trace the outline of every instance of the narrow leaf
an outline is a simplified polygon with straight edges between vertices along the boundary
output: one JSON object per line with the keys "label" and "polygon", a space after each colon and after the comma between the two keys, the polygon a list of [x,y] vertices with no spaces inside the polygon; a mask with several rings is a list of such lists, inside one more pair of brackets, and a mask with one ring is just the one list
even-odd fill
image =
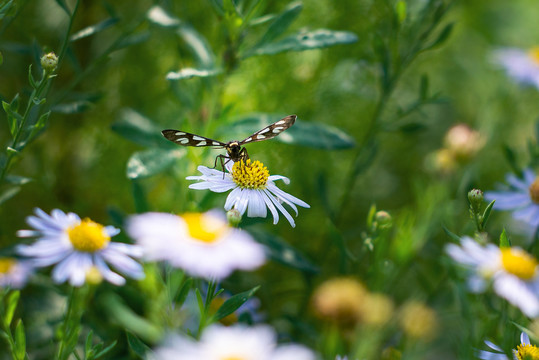
{"label": "narrow leaf", "polygon": [[496,200],[494,200],[488,204],[483,213],[481,223],[481,228],[484,229],[485,229],[487,222],[489,218],[494,204]]}
{"label": "narrow leaf", "polygon": [[503,228],[501,235],[500,233],[499,243],[499,247],[502,248],[511,247],[511,244],[510,240],[507,235],[505,228]]}
{"label": "narrow leaf", "polygon": [[26,337],[23,322],[20,318],[17,322],[15,330],[14,338],[15,342],[15,356],[17,360],[23,360],[25,359],[26,349]]}
{"label": "narrow leaf", "polygon": [[[97,352],[94,357],[94,359],[97,359],[102,356],[109,352],[116,346],[117,342],[115,339],[109,346],[108,346],[102,350]],[[96,350],[97,346],[93,349]],[[98,346],[101,346],[101,344],[98,344]]]}
{"label": "narrow leaf", "polygon": [[175,145],[164,138],[161,133],[162,128],[159,127],[150,120],[134,110],[127,108],[122,111],[119,120],[112,124],[112,130],[127,139],[141,145],[151,147],[158,147],[171,149],[175,147]]}
{"label": "narrow leaf", "polygon": [[522,177],[522,171],[519,166],[517,162],[517,158],[512,148],[505,144],[504,143],[503,148],[504,154],[508,162],[512,169],[518,177]]}
{"label": "narrow leaf", "polygon": [[46,125],[49,117],[51,113],[51,111],[49,111],[41,115],[37,122],[32,127],[31,133],[30,134],[28,138],[28,141],[35,138],[43,129]]}
{"label": "narrow leaf", "polygon": [[200,67],[210,69],[215,67],[215,55],[210,45],[204,36],[198,32],[195,28],[186,24],[182,24],[177,31],[178,36],[187,44]]}
{"label": "narrow leaf", "polygon": [[71,13],[65,1],[66,0],[55,0],[58,5],[65,11],[68,16],[71,16]]}
{"label": "narrow leaf", "polygon": [[137,337],[133,334],[131,332],[127,331],[126,333],[127,337],[127,341],[130,349],[139,357],[142,359],[146,359],[146,352],[150,352],[150,348],[145,344]]}
{"label": "narrow leaf", "polygon": [[444,226],[442,226],[443,229],[446,234],[453,240],[460,243],[461,240],[460,237],[449,230]]}
{"label": "narrow leaf", "polygon": [[3,322],[4,320],[4,326],[8,328],[11,324],[20,296],[20,291],[16,290],[18,291],[13,291],[9,293],[6,299],[6,305],[4,317]]}
{"label": "narrow leaf", "polygon": [[84,112],[88,110],[93,105],[90,101],[84,100],[76,101],[69,103],[65,103],[54,105],[50,110],[57,113],[68,114],[76,114]]}
{"label": "narrow leaf", "polygon": [[265,45],[271,42],[285,32],[303,9],[303,5],[299,2],[294,2],[289,4],[285,10],[274,19],[273,23],[269,27],[266,32],[255,46],[257,48]]}
{"label": "narrow leaf", "polygon": [[260,287],[261,286],[256,286],[250,290],[237,294],[226,300],[217,311],[213,318],[217,321],[231,314],[244,304],[247,300],[253,296]]}
{"label": "narrow leaf", "polygon": [[429,45],[425,48],[422,50],[428,50],[441,46],[449,37],[450,36],[453,29],[454,23],[450,23],[445,26],[439,34],[432,44]]}
{"label": "narrow leaf", "polygon": [[21,189],[20,185],[15,187],[13,187],[0,194],[0,205],[7,201],[16,195]]}
{"label": "narrow leaf", "polygon": [[206,69],[208,70],[189,68],[185,68],[181,70],[176,72],[171,72],[167,73],[166,78],[168,80],[175,80],[190,79],[194,77],[209,77],[214,76],[222,72],[216,69]]}
{"label": "narrow leaf", "polygon": [[159,26],[171,28],[174,28],[180,25],[181,21],[177,18],[172,16],[168,13],[161,7],[157,5],[154,5],[148,10],[147,15],[148,20],[153,23]]}
{"label": "narrow leaf", "polygon": [[8,126],[11,134],[14,139],[18,126],[17,116],[16,118],[14,115],[15,114],[11,108],[11,105],[8,103],[3,101],[2,104],[3,108],[6,113],[6,117],[8,121]]}
{"label": "narrow leaf", "polygon": [[188,278],[182,285],[174,301],[177,305],[181,306],[185,301],[192,287],[193,282],[193,278]]}
{"label": "narrow leaf", "polygon": [[89,26],[77,32],[70,37],[70,41],[73,42],[91,36],[104,30],[112,26],[118,22],[120,18],[109,18],[97,24]]}
{"label": "narrow leaf", "polygon": [[127,162],[127,177],[130,179],[136,179],[145,178],[154,175],[163,171],[174,164],[176,160],[184,156],[186,152],[185,149],[177,147],[177,149],[169,150],[154,148],[134,153]]}
{"label": "narrow leaf", "polygon": [[289,36],[279,41],[270,43],[250,50],[243,56],[244,58],[256,55],[266,55],[275,54],[287,51],[301,51],[328,47],[340,44],[348,44],[356,42],[358,39],[356,34],[350,32],[340,31],[335,31],[323,29],[313,31],[300,33]]}
{"label": "narrow leaf", "polygon": [[5,177],[5,181],[8,183],[15,185],[23,185],[28,183],[32,181],[34,179],[30,178],[21,176],[12,175],[8,175]]}
{"label": "narrow leaf", "polygon": [[28,72],[28,79],[30,84],[32,88],[37,89],[38,85],[35,80],[32,73],[32,64],[30,64]]}

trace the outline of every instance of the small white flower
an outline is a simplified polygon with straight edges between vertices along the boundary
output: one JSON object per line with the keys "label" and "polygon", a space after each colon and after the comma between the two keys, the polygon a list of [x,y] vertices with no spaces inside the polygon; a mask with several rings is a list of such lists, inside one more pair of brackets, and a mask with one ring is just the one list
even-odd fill
{"label": "small white flower", "polygon": [[244,360],[315,360],[315,355],[311,350],[299,345],[286,345],[278,346],[275,333],[269,326],[261,326],[249,327],[238,325],[227,327],[219,325],[212,325],[204,331],[199,342],[177,335],[169,336],[164,345],[156,350],[154,356],[154,360],[221,360],[225,359]]}
{"label": "small white flower", "polygon": [[525,50],[516,48],[508,48],[500,49],[494,52],[494,61],[498,63],[504,67],[508,74],[518,82],[535,86],[535,87],[539,88],[539,48],[536,47],[529,50]]}
{"label": "small white flower", "polygon": [[533,257],[518,247],[500,248],[492,244],[483,247],[468,237],[462,237],[461,246],[450,244],[446,246],[446,252],[456,261],[471,268],[472,272],[468,280],[469,288],[475,292],[481,292],[485,290],[491,280],[494,290],[497,294],[516,306],[529,317],[535,317],[539,315],[539,280],[537,262]]}
{"label": "small white flower", "polygon": [[210,279],[223,279],[236,269],[243,270],[252,270],[262,265],[265,261],[264,247],[253,240],[249,233],[229,226],[226,221],[224,213],[220,211],[210,211],[205,213],[187,213],[180,216],[166,213],[149,213],[133,216],[129,219],[127,227],[128,234],[143,248],[147,259],[155,261],[167,261],[173,266],[181,268],[193,275]]}
{"label": "small white flower", "polygon": [[[522,332],[520,338],[521,343],[517,347],[516,349],[513,349],[513,359],[517,360],[526,359],[535,359],[539,351],[539,349],[535,346],[530,343],[530,339],[526,333]],[[477,358],[484,360],[510,360],[505,354],[501,348],[495,344],[487,340],[483,341],[492,351],[481,350],[477,352]]]}
{"label": "small white flower", "polygon": [[21,261],[14,258],[6,257],[2,257],[0,260],[0,288],[8,287],[18,289],[22,288],[27,283],[28,277],[32,274],[33,270],[32,266],[26,261]]}
{"label": "small white flower", "polygon": [[489,191],[485,192],[484,196],[487,201],[495,200],[494,209],[501,210],[512,210],[512,217],[516,220],[521,221],[529,225],[535,230],[539,225],[539,182],[533,171],[529,169],[524,169],[522,178],[518,178],[513,174],[509,174],[505,177],[509,187],[501,191]]}
{"label": "small white flower", "polygon": [[21,245],[17,247],[18,254],[29,257],[32,265],[36,267],[46,267],[55,264],[52,274],[53,280],[58,283],[62,283],[69,279],[70,284],[74,286],[80,286],[85,283],[87,274],[96,270],[108,281],[116,285],[121,285],[125,284],[125,279],[111,270],[107,264],[111,264],[118,271],[134,279],[140,279],[144,277],[143,267],[130,257],[142,257],[142,249],[133,245],[111,242],[110,238],[119,233],[119,229],[109,226],[103,226],[87,218],[82,221],[78,215],[71,213],[65,214],[62,210],[54,209],[50,216],[40,209],[35,208],[35,216],[27,216],[27,223],[36,230],[18,230],[18,237],[36,237],[40,238],[32,245]]}
{"label": "small white flower", "polygon": [[236,209],[242,215],[247,211],[247,217],[266,217],[268,208],[273,216],[275,225],[279,219],[279,211],[284,215],[291,225],[295,226],[294,220],[282,204],[287,204],[298,214],[296,205],[307,208],[311,207],[307,203],[285,192],[277,187],[274,182],[281,179],[286,185],[290,182],[288,178],[278,175],[270,175],[266,167],[257,160],[252,162],[249,158],[246,162],[242,161],[235,162],[232,166],[231,162],[226,164],[227,173],[214,169],[199,165],[198,170],[203,174],[199,176],[189,176],[186,180],[198,180],[198,183],[191,184],[188,188],[201,190],[206,189],[215,192],[226,192],[232,190],[228,196],[224,206],[225,210]]}

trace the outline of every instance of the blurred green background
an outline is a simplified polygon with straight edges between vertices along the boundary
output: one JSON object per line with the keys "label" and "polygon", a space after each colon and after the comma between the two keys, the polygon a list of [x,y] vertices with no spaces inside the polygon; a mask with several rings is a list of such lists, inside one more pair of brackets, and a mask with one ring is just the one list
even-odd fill
{"label": "blurred green background", "polygon": [[[69,210],[103,223],[115,223],[121,216],[143,210],[175,212],[221,207],[227,195],[188,190],[186,176],[197,175],[197,165],[212,166],[218,150],[190,149],[162,173],[133,181],[126,176],[126,163],[135,152],[146,149],[118,133],[118,122],[140,115],[152,121],[155,129],[176,128],[225,141],[232,140],[230,127],[236,119],[261,112],[281,116],[297,113],[299,122],[324,124],[339,128],[355,140],[354,148],[335,150],[287,144],[274,140],[249,145],[250,158],[261,160],[271,173],[290,177],[291,185],[279,187],[312,205],[310,209],[300,209],[294,229],[282,218],[276,227],[268,220],[249,220],[246,227],[284,239],[320,269],[318,274],[295,272],[274,263],[250,277],[229,280],[231,288],[266,283],[260,293],[271,320],[289,313],[299,314],[308,301],[309,285],[336,274],[358,274],[372,289],[389,293],[397,303],[414,295],[428,301],[439,313],[443,328],[450,329],[438,343],[440,349],[451,349],[466,321],[452,316],[455,310],[443,247],[448,240],[442,225],[459,235],[473,232],[465,194],[473,187],[492,190],[510,169],[502,148],[508,144],[515,152],[518,166],[526,166],[531,160],[527,147],[528,141],[535,142],[538,90],[516,84],[492,61],[492,50],[505,46],[529,48],[537,44],[539,8],[535,0],[454,2],[431,37],[453,22],[452,34],[439,47],[419,54],[402,73],[382,111],[373,137],[371,126],[380,93],[381,64],[375,47],[380,37],[404,54],[414,43],[414,21],[427,1],[407,1],[406,19],[397,34],[393,17],[396,1],[331,0],[305,0],[299,17],[284,34],[306,29],[324,28],[356,33],[358,42],[314,50],[251,57],[238,61],[235,68],[215,77],[169,81],[166,73],[197,65],[184,38],[175,31],[147,20],[148,10],[156,4],[203,36],[214,51],[218,64],[226,64],[227,38],[222,19],[217,16],[210,1],[83,1],[74,22],[73,33],[112,17],[116,23],[96,34],[71,43],[46,99],[52,111],[45,133],[27,147],[13,165],[9,173],[33,178],[19,193],[0,206],[0,244],[5,247],[18,243],[15,232],[26,227],[24,219],[36,208]],[[0,22],[0,50],[4,58],[0,70],[0,99],[9,102],[18,92],[26,102],[30,91],[27,78],[29,64],[37,77],[41,54],[60,49],[69,19],[55,0],[35,1],[16,1],[17,15]],[[480,132],[486,144],[473,158],[446,172],[435,168],[430,162],[450,127],[461,122]],[[389,266],[379,275],[368,272],[373,261],[362,248],[367,214],[372,204],[393,215],[395,226],[388,252]],[[403,118],[398,111],[409,108],[419,96],[422,76],[428,77],[428,93],[437,95],[433,104],[424,104]],[[349,175],[357,156],[365,156],[366,165],[351,188]],[[262,14],[281,13],[289,1],[264,1]],[[495,214],[489,226],[494,235],[511,222],[505,214]],[[243,41],[253,45],[266,27],[254,25]],[[0,113],[0,143],[8,144],[10,139],[4,113]],[[468,340],[478,346],[485,333],[497,331],[491,323]],[[107,54],[108,48],[127,36],[134,44]],[[358,260],[343,262],[343,242]],[[514,244],[526,244],[526,236],[519,236],[515,227]],[[364,141],[372,137],[376,145]]]}

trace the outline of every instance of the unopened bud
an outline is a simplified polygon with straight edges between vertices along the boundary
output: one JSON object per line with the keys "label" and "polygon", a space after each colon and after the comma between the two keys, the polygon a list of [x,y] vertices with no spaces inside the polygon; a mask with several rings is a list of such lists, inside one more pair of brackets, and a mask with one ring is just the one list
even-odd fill
{"label": "unopened bud", "polygon": [[237,227],[241,221],[242,220],[242,216],[240,212],[234,208],[230,210],[226,213],[228,222],[230,226],[235,227]]}
{"label": "unopened bud", "polygon": [[473,189],[468,192],[468,199],[470,203],[470,205],[472,209],[475,213],[479,213],[482,204],[484,199],[482,190],[477,189]]}
{"label": "unopened bud", "polygon": [[41,65],[45,72],[50,73],[54,72],[55,71],[58,64],[58,58],[54,52],[49,52],[51,53],[46,54],[41,57]]}
{"label": "unopened bud", "polygon": [[375,221],[377,224],[379,229],[387,229],[392,227],[392,218],[390,214],[388,212],[384,211],[377,211],[375,215]]}

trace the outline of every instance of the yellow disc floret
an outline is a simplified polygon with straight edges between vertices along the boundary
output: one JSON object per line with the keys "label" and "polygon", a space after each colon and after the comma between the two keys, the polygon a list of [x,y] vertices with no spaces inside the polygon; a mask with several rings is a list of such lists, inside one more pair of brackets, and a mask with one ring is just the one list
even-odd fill
{"label": "yellow disc floret", "polygon": [[0,275],[9,273],[13,267],[16,263],[15,259],[9,258],[0,258]]}
{"label": "yellow disc floret", "polygon": [[225,221],[213,216],[201,213],[186,213],[181,216],[186,222],[189,234],[194,239],[206,243],[212,243],[218,241],[229,229]]}
{"label": "yellow disc floret", "polygon": [[242,188],[253,189],[265,189],[269,175],[269,173],[267,169],[260,161],[256,160],[252,162],[249,158],[245,161],[241,160],[234,163],[231,174],[233,179],[236,184]]}
{"label": "yellow disc floret", "polygon": [[72,245],[76,250],[83,252],[95,252],[104,248],[108,245],[110,238],[106,233],[103,225],[94,222],[87,217],[78,224],[66,230]]}
{"label": "yellow disc floret", "polygon": [[536,259],[524,251],[520,249],[516,248],[501,248],[502,258],[502,263],[505,270],[510,273],[524,280],[529,280],[535,276],[536,269],[537,263]]}
{"label": "yellow disc floret", "polygon": [[537,46],[532,48],[531,48],[528,53],[530,58],[538,65],[539,65],[539,46]]}
{"label": "yellow disc floret", "polygon": [[533,345],[529,344],[520,344],[519,346],[518,344],[516,351],[514,351],[517,359],[522,360],[539,360],[539,348]]}
{"label": "yellow disc floret", "polygon": [[534,180],[534,182],[530,185],[529,190],[530,198],[534,203],[539,204],[539,177]]}

